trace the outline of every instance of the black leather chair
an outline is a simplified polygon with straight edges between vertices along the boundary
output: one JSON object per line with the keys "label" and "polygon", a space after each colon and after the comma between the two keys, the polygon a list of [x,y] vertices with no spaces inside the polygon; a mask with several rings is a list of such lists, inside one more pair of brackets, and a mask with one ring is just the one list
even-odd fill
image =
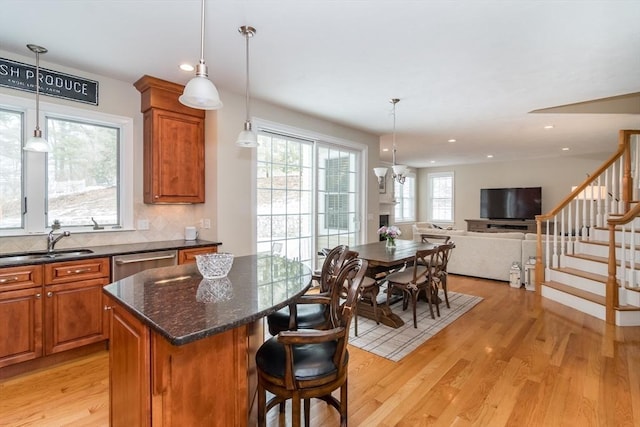
{"label": "black leather chair", "polygon": [[347,261],[357,257],[357,253],[349,250],[347,245],[338,245],[327,253],[323,266],[317,279],[320,284],[319,292],[306,294],[297,299],[295,303],[267,316],[268,332],[273,336],[277,335],[280,331],[302,329],[328,329],[327,325],[329,306],[329,294],[336,274],[340,267]]}
{"label": "black leather chair", "polygon": [[[295,331],[284,331],[266,341],[258,350],[256,356],[256,364],[258,376],[258,426],[264,427],[266,423],[266,414],[273,406],[280,405],[291,398],[292,404],[292,426],[300,427],[300,402],[304,400],[304,415],[305,425],[309,426],[310,410],[310,398],[322,399],[340,412],[341,426],[347,426],[347,382],[349,357],[347,348],[350,323],[356,309],[361,290],[361,286],[367,267],[367,260],[353,259],[342,266],[337,273],[336,281],[330,293],[329,321],[331,328],[326,330],[302,329]],[[330,394],[340,387],[340,400]],[[267,403],[266,397],[267,390],[274,395]]]}

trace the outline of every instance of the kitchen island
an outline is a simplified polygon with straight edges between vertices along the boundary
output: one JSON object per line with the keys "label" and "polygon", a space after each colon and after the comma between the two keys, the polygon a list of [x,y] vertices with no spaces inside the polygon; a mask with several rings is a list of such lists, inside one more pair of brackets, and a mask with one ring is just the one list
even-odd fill
{"label": "kitchen island", "polygon": [[110,312],[110,426],[172,426],[180,425],[199,426],[243,426],[253,424],[253,405],[256,383],[254,354],[263,340],[262,318],[285,306],[307,291],[311,282],[311,270],[302,263],[268,255],[253,255],[236,258],[227,279],[204,280],[194,264],[158,268],[142,272],[105,286],[104,292],[108,302],[106,307]]}

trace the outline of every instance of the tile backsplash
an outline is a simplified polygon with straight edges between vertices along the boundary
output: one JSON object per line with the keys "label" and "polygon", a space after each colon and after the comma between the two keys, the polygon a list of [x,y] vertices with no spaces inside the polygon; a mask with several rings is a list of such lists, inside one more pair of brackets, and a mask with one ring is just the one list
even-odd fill
{"label": "tile backsplash", "polygon": [[[113,244],[142,243],[147,242],[184,239],[184,226],[198,226],[199,218],[196,218],[196,208],[192,205],[148,205],[141,203],[134,206],[134,226],[137,226],[139,220],[148,220],[149,230],[119,231],[106,229],[98,231],[74,233],[73,228],[69,228],[71,235],[60,240],[56,245],[57,249],[108,245]],[[9,237],[0,237],[0,253],[46,250],[46,234]],[[66,231],[63,220],[61,230]]]}

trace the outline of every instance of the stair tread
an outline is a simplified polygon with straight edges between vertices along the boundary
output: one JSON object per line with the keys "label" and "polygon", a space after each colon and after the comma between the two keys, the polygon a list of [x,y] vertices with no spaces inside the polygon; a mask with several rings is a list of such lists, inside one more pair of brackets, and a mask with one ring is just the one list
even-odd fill
{"label": "stair tread", "polygon": [[588,279],[605,284],[609,278],[607,276],[589,272],[584,271],[579,269],[568,267],[559,267],[551,269],[557,271],[572,275]]}
{"label": "stair tread", "polygon": [[[582,239],[578,242],[585,244],[591,244],[599,246],[604,246],[608,247],[609,245],[609,241],[595,240],[582,240]],[[625,242],[625,247],[626,249],[630,249],[630,242]],[[616,248],[621,248],[621,243],[618,242],[615,244]],[[637,247],[640,246],[640,245],[637,245]]]}
{"label": "stair tread", "polygon": [[599,295],[558,282],[554,281],[549,281],[541,283],[543,285],[578,297],[595,303],[601,305],[606,306],[606,300],[604,296]]}
{"label": "stair tread", "polygon": [[[571,257],[601,263],[608,264],[608,258],[606,257],[598,256],[589,254],[579,253],[575,253],[573,254],[566,254],[567,257]],[[640,270],[640,262],[634,264],[634,270]],[[630,261],[626,261],[626,268],[630,269],[631,265]],[[621,265],[620,260],[616,259],[616,264],[618,267]]]}

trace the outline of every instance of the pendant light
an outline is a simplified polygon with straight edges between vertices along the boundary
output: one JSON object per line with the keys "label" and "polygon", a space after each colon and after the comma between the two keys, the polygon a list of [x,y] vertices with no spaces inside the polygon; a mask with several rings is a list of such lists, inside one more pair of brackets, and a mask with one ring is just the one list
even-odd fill
{"label": "pendant light", "polygon": [[179,98],[180,102],[188,107],[205,110],[216,110],[222,108],[223,105],[220,99],[218,91],[212,81],[208,79],[208,69],[204,60],[205,13],[205,0],[202,0],[201,21],[201,53],[200,60],[196,67],[196,76],[189,81],[185,87],[183,93]]}
{"label": "pendant light", "polygon": [[27,151],[42,152],[48,152],[50,149],[49,145],[46,139],[42,137],[42,133],[39,126],[39,88],[40,84],[39,59],[39,55],[47,52],[46,48],[32,44],[27,44],[27,46],[36,56],[36,71],[35,75],[36,87],[36,125],[33,136],[28,138],[23,150]]}
{"label": "pendant light", "polygon": [[405,174],[406,170],[406,165],[396,165],[396,153],[397,149],[396,144],[396,105],[401,99],[394,98],[389,101],[393,104],[393,126],[392,143],[393,147],[392,158],[392,162],[393,178],[400,184],[404,184],[406,178]]}
{"label": "pendant light", "polygon": [[240,133],[236,142],[236,145],[249,148],[255,147],[258,145],[257,136],[253,131],[250,119],[250,90],[249,67],[249,39],[254,36],[256,32],[255,28],[248,26],[242,26],[237,30],[245,37],[246,45],[246,84],[245,88],[246,98],[246,119],[244,124],[244,128]]}

